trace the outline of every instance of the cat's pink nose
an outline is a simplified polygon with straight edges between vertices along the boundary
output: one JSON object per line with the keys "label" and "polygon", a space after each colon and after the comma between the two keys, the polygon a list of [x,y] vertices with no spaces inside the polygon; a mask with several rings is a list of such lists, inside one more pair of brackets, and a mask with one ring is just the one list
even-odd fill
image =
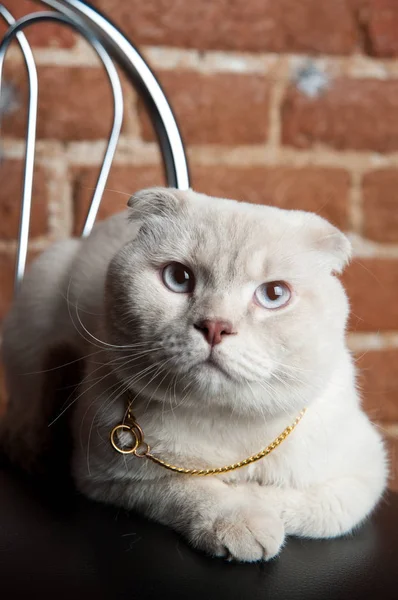
{"label": "cat's pink nose", "polygon": [[212,346],[219,344],[222,340],[225,335],[230,335],[235,333],[232,326],[231,322],[222,320],[210,319],[205,319],[193,324],[195,328],[201,331],[208,343]]}

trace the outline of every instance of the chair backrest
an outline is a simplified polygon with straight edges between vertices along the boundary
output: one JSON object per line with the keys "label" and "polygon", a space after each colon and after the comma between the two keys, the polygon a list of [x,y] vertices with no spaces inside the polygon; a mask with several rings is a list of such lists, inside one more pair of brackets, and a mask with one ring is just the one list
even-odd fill
{"label": "chair backrest", "polygon": [[184,189],[189,188],[189,175],[186,155],[177,123],[167,99],[156,78],[143,58],[131,42],[102,14],[92,6],[80,0],[36,0],[53,10],[33,13],[16,20],[6,7],[0,4],[0,15],[10,27],[0,42],[0,95],[2,68],[7,50],[12,40],[17,40],[23,54],[29,82],[28,115],[26,132],[25,165],[23,178],[21,212],[14,285],[18,286],[24,275],[28,245],[35,150],[38,97],[39,84],[33,55],[29,44],[23,32],[31,24],[48,21],[56,21],[74,29],[93,47],[102,63],[112,89],[114,105],[113,122],[107,146],[83,229],[82,235],[86,236],[90,233],[97,214],[118,141],[123,117],[123,93],[115,64],[119,65],[124,71],[128,79],[143,99],[153,124],[160,148],[167,182],[169,186]]}

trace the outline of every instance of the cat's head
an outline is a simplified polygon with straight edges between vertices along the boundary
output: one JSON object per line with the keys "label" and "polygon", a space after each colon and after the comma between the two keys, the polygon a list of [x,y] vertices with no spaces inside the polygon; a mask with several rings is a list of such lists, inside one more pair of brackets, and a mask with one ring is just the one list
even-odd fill
{"label": "cat's head", "polygon": [[125,345],[124,360],[119,360],[119,374],[132,390],[166,403],[184,402],[202,406],[213,404],[227,405],[235,411],[276,411],[303,407],[327,384],[344,347],[344,333],[348,312],[347,296],[335,274],[341,272],[350,257],[350,243],[342,233],[319,216],[301,211],[290,211],[209,197],[192,191],[155,188],[138,192],[129,202],[131,209],[130,220],[139,222],[139,233],[115,256],[108,271],[106,297],[108,335],[111,343]]}

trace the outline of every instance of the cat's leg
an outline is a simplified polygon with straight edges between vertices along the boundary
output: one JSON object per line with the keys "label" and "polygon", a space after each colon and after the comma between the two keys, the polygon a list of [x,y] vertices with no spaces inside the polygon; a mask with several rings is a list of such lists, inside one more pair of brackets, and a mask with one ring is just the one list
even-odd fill
{"label": "cat's leg", "polygon": [[118,480],[102,483],[96,478],[77,481],[77,485],[83,493],[95,500],[123,506],[128,509],[137,509],[150,518],[173,528],[182,534],[193,546],[214,556],[223,556],[240,561],[251,562],[270,559],[279,553],[284,540],[284,529],[283,524],[276,511],[266,508],[254,497],[246,486],[233,487],[216,478],[195,478],[180,476],[175,477],[171,476],[158,481],[132,481],[127,478],[123,481]]}
{"label": "cat's leg", "polygon": [[371,480],[354,477],[344,477],[329,481],[300,490],[292,488],[269,487],[257,488],[254,492],[258,498],[262,498],[264,506],[276,508],[284,523],[286,534],[303,537],[318,538],[327,538],[336,537],[350,532],[364,520],[371,512],[382,494],[384,487],[384,481]]}
{"label": "cat's leg", "polygon": [[350,532],[368,517],[380,499],[386,486],[388,475],[388,461],[383,440],[378,431],[360,410],[350,413],[346,408],[344,425],[347,429],[340,428],[340,439],[332,437],[332,445],[323,445],[319,442],[318,448],[314,445],[311,455],[318,458],[307,465],[300,459],[291,468],[290,480],[295,480],[295,485],[284,484],[276,485],[253,486],[253,493],[264,502],[264,506],[276,508],[285,525],[286,534],[315,538],[323,538],[336,537]]}

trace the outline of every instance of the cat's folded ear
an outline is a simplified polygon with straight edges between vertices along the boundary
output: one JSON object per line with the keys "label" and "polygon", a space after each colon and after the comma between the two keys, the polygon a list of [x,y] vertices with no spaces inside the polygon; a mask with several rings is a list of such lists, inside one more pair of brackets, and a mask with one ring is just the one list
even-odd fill
{"label": "cat's folded ear", "polygon": [[324,219],[316,215],[312,214],[307,216],[309,216],[311,225],[308,230],[311,238],[311,244],[317,251],[321,253],[322,261],[327,268],[332,272],[340,274],[349,262],[352,254],[352,247],[350,241],[341,231]]}
{"label": "cat's folded ear", "polygon": [[176,214],[180,207],[183,201],[181,195],[181,191],[173,188],[156,187],[144,189],[131,196],[127,204],[132,210],[129,216],[130,220],[144,220],[149,217],[154,216],[160,216],[169,217]]}

